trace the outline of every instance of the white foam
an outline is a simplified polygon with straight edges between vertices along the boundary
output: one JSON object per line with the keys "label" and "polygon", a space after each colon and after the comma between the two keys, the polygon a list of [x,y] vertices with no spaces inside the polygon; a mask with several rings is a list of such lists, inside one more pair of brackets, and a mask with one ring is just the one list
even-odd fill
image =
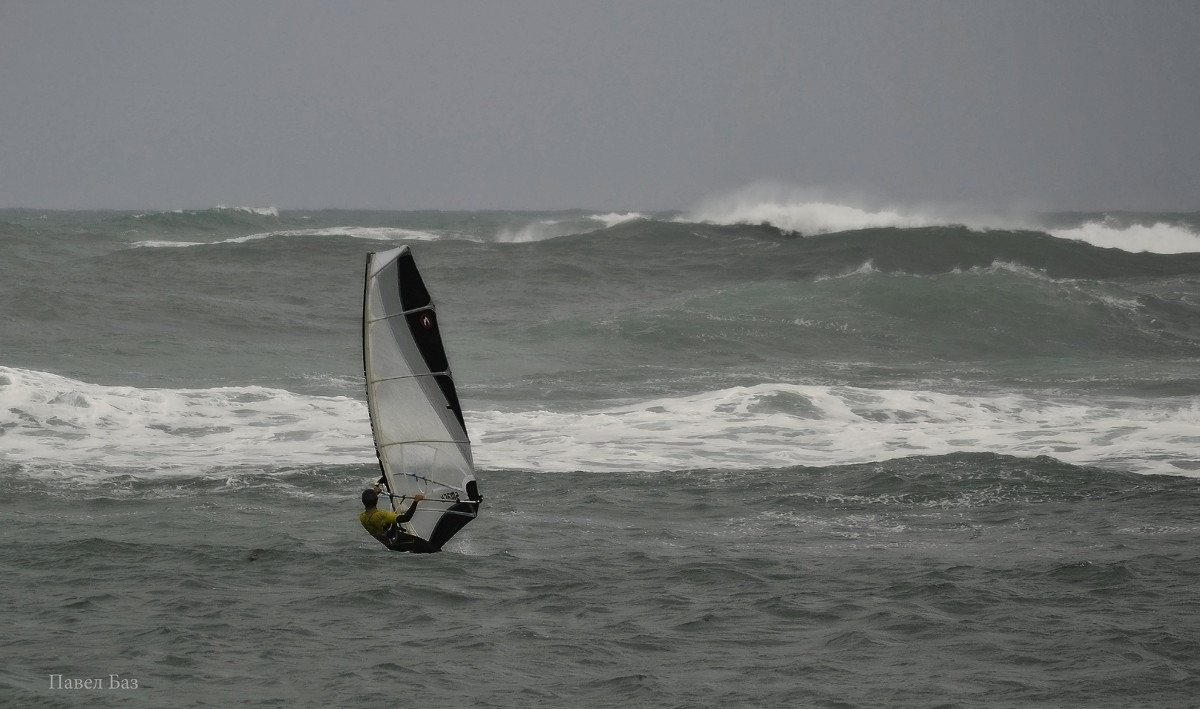
{"label": "white foam", "polygon": [[229,243],[238,243],[278,236],[289,237],[310,237],[341,236],[374,241],[434,241],[444,237],[439,234],[425,231],[388,227],[337,226],[317,229],[289,230],[271,232],[229,239]]}
{"label": "white foam", "polygon": [[131,247],[148,248],[186,247],[219,244],[243,243],[275,237],[306,238],[314,237],[341,236],[373,241],[395,242],[400,241],[431,241],[441,239],[443,235],[430,232],[389,227],[357,227],[346,226],[312,229],[275,231],[230,238],[214,242],[180,242],[156,240],[146,240],[132,243]]}
{"label": "white foam", "polygon": [[587,218],[603,223],[607,229],[619,224],[631,221],[646,219],[644,214],[638,212],[614,213],[592,215]]}
{"label": "white foam", "polygon": [[216,209],[220,211],[239,211],[262,216],[279,217],[278,210],[275,206],[261,207],[248,207],[246,206],[232,207],[225,205],[217,205]]}
{"label": "white foam", "polygon": [[536,221],[515,229],[502,229],[495,234],[493,240],[498,243],[525,243],[546,240],[579,233],[581,232],[577,222],[548,219]]}
{"label": "white foam", "polygon": [[482,461],[491,466],[554,471],[580,470],[621,471],[723,467],[742,468],[852,464],[916,455],[939,455],[957,452],[990,452],[1023,456],[1050,456],[1073,464],[1108,466],[1148,473],[1197,474],[1196,446],[1200,441],[1200,398],[1172,399],[1155,404],[1136,399],[1059,400],[1016,395],[969,396],[931,392],[776,384],[763,384],[683,397],[654,400],[580,413],[540,411],[482,413],[471,423]]}
{"label": "white foam", "polygon": [[140,248],[179,248],[205,245],[207,242],[190,242],[174,241],[152,240],[144,240],[142,241],[134,242],[130,244],[131,247]]}
{"label": "white foam", "polygon": [[917,210],[901,210],[893,208],[875,209],[832,201],[810,190],[760,182],[728,195],[712,197],[675,220],[685,222],[703,222],[724,225],[768,223],[782,230],[811,235],[861,229],[891,227],[912,228],[951,223],[948,216],[923,213]]}
{"label": "white foam", "polygon": [[[971,395],[923,391],[881,390],[778,383],[626,403],[579,412],[479,410],[468,405],[466,415],[479,468],[545,471],[648,471],[711,468],[744,469],[852,464],[919,455],[989,452],[1028,457],[1046,455],[1071,463],[1152,473],[1200,476],[1200,397],[1175,397],[1153,400],[1126,398],[1057,398],[1015,394]],[[374,463],[375,454],[365,402],[345,397],[304,396],[283,390],[251,386],[204,389],[148,389],[96,385],[41,372],[0,366],[0,463],[19,463],[58,475],[86,478],[114,471],[142,476],[223,474],[231,468]]]}
{"label": "white foam", "polygon": [[[274,206],[262,207],[252,207],[244,206],[232,207],[220,204],[213,208],[216,211],[230,211],[243,212],[260,216],[279,217],[278,208]],[[134,213],[131,217],[135,219],[140,219],[159,214],[188,214],[195,215],[201,212],[180,209],[157,212]]]}
{"label": "white foam", "polygon": [[57,467],[85,477],[92,468],[194,473],[234,466],[269,466],[320,463],[355,463],[372,460],[374,451],[365,404],[346,397],[303,396],[282,390],[251,386],[204,389],[148,389],[90,384],[47,373],[0,366],[0,410],[5,412],[0,445],[0,461]]}
{"label": "white foam", "polygon": [[758,183],[727,195],[712,197],[674,220],[684,222],[703,222],[724,225],[751,224],[770,224],[782,230],[809,235],[873,228],[914,228],[936,226],[962,225],[974,230],[1041,230],[1058,238],[1081,241],[1103,248],[1115,248],[1130,252],[1177,253],[1200,252],[1200,233],[1185,224],[1160,221],[1150,224],[1129,224],[1110,217],[1069,228],[1048,228],[1039,215],[972,210],[944,205],[940,206],[875,208],[853,204],[856,200],[831,198],[819,191],[769,183]]}
{"label": "white foam", "polygon": [[498,243],[524,243],[548,240],[560,237],[592,232],[596,230],[588,221],[599,222],[606,229],[622,223],[648,218],[641,213],[637,212],[596,214],[581,218],[537,220],[516,228],[501,228],[491,239]]}
{"label": "white foam", "polygon": [[1034,280],[1038,280],[1046,282],[1055,282],[1063,279],[1053,279],[1042,270],[1031,268],[1021,264],[1002,260],[994,260],[988,267],[973,267],[968,270],[973,273],[1007,273]]}
{"label": "white foam", "polygon": [[757,224],[768,223],[785,231],[796,232],[807,235],[820,234],[871,228],[894,227],[910,228],[935,225],[940,222],[915,215],[907,215],[891,210],[870,211],[855,207],[824,202],[788,203],[762,202],[734,202],[701,208],[678,220],[721,224]]}
{"label": "white foam", "polygon": [[818,282],[863,276],[870,276],[879,272],[874,265],[873,260],[868,260],[856,268],[838,274],[818,276],[814,282]]}
{"label": "white foam", "polygon": [[1048,233],[1059,238],[1081,241],[1103,248],[1114,248],[1132,252],[1149,252],[1165,254],[1200,252],[1200,235],[1184,225],[1159,222],[1149,225],[1134,224],[1121,226],[1110,219],[1093,221],[1074,228],[1053,230]]}

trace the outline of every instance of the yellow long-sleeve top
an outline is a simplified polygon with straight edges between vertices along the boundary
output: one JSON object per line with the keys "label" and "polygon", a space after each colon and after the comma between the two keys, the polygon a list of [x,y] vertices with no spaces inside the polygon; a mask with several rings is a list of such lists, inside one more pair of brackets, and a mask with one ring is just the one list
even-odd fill
{"label": "yellow long-sleeve top", "polygon": [[409,521],[415,512],[418,501],[414,500],[407,510],[401,515],[374,507],[364,510],[360,515],[360,523],[371,535],[377,537],[385,531],[391,525]]}
{"label": "yellow long-sleeve top", "polygon": [[364,511],[360,515],[360,522],[365,529],[373,536],[381,534],[390,526],[400,521],[400,516],[392,512],[376,508],[372,508]]}

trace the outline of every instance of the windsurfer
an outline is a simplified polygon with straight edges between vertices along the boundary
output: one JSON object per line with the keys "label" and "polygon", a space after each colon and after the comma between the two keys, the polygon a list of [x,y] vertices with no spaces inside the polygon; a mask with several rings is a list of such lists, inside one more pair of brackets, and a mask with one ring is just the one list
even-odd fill
{"label": "windsurfer", "polygon": [[425,498],[422,494],[415,495],[412,503],[404,513],[399,515],[391,511],[378,509],[377,504],[381,486],[377,484],[373,489],[363,490],[362,499],[365,509],[360,515],[360,523],[371,535],[390,549],[396,550],[412,544],[419,539],[404,532],[400,525],[409,521],[415,514],[418,502]]}

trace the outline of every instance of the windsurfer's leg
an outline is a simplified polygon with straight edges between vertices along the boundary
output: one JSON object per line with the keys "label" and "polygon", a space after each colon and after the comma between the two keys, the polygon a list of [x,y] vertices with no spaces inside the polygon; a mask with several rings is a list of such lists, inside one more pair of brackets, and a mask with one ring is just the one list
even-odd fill
{"label": "windsurfer's leg", "polygon": [[387,540],[383,543],[391,549],[395,549],[410,544],[416,538],[403,531],[400,527],[393,525],[383,532],[380,536],[381,541]]}
{"label": "windsurfer's leg", "polygon": [[419,538],[404,532],[397,532],[392,538],[392,549],[406,547],[414,544],[419,541]]}

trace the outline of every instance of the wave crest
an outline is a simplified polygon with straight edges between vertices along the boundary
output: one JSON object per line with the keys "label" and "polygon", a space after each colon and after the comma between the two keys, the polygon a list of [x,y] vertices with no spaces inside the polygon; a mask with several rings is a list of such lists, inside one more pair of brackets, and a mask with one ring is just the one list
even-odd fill
{"label": "wave crest", "polygon": [[1090,221],[1073,228],[1049,230],[1050,235],[1060,238],[1085,242],[1101,248],[1113,248],[1131,252],[1147,252],[1165,254],[1200,252],[1200,235],[1185,225],[1159,221],[1152,224],[1132,224],[1122,225],[1109,218],[1098,221]]}
{"label": "wave crest", "polygon": [[187,474],[229,466],[265,466],[314,463],[358,463],[370,460],[373,448],[365,403],[344,397],[305,396],[282,390],[253,386],[200,389],[149,389],[91,384],[49,373],[0,366],[0,406],[12,417],[0,430],[4,442],[0,460],[49,466],[88,477],[100,469],[175,471]]}
{"label": "wave crest", "polygon": [[266,232],[234,237],[212,242],[148,240],[134,242],[129,245],[135,248],[176,248],[222,244],[238,244],[276,237],[297,238],[341,236],[371,241],[434,241],[443,237],[430,232],[390,227],[353,227],[347,226],[313,229],[289,230]]}
{"label": "wave crest", "polygon": [[[1150,403],[1124,398],[1082,397],[1069,400],[1024,394],[979,394],[769,383],[617,404],[585,411],[473,411],[469,417],[479,465],[488,468],[558,471],[645,471],[711,468],[746,469],[848,464],[924,455],[982,451],[1031,457],[1048,456],[1077,465],[1112,466],[1144,473],[1194,474],[1194,432],[1200,421],[1200,403],[1195,396]],[[235,467],[368,464],[375,458],[365,403],[345,397],[313,396],[254,386],[195,389],[149,389],[91,384],[44,372],[0,367],[0,406],[11,415],[0,429],[0,461],[27,465],[76,478],[95,478],[104,470],[165,475],[207,473]]]}
{"label": "wave crest", "polygon": [[849,204],[842,200],[835,201],[814,191],[759,183],[725,196],[712,198],[675,219],[681,221],[710,223],[720,225],[769,224],[784,231],[810,235],[863,229],[892,227],[915,228],[948,224],[951,220],[942,216],[890,208],[875,209]]}
{"label": "wave crest", "polygon": [[1084,242],[1102,248],[1112,248],[1134,253],[1147,252],[1165,254],[1200,252],[1200,225],[1194,224],[1194,215],[1164,220],[1161,215],[1124,214],[1119,218],[1112,215],[1064,226],[1061,215],[1029,213],[976,211],[953,207],[902,207],[872,208],[854,204],[855,200],[829,198],[814,191],[760,184],[751,186],[726,196],[712,198],[678,217],[675,221],[707,223],[726,226],[768,224],[786,232],[814,235],[879,228],[916,228],[962,226],[974,231],[1039,231],[1061,239]]}

